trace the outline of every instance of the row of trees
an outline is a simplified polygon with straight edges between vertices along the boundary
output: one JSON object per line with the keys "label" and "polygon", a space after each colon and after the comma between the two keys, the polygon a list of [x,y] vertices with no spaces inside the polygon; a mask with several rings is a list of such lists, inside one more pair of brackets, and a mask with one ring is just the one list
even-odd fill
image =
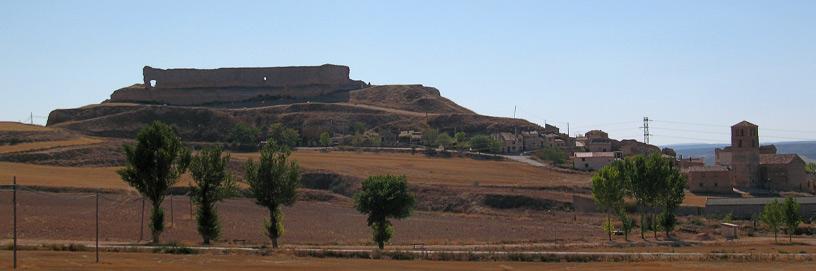
{"label": "row of trees", "polygon": [[598,171],[592,178],[592,194],[596,202],[607,214],[607,220],[604,224],[604,229],[610,240],[614,229],[611,217],[616,216],[619,220],[626,239],[634,226],[634,222],[627,216],[625,200],[629,198],[636,201],[637,209],[640,214],[641,238],[645,238],[644,233],[650,230],[654,231],[656,239],[658,228],[662,229],[668,238],[677,223],[674,213],[684,198],[684,189],[686,181],[670,159],[664,158],[658,153],[647,156],[636,156],[614,162]]}
{"label": "row of trees", "polygon": [[789,242],[792,242],[792,237],[799,225],[802,221],[802,217],[800,213],[800,207],[799,203],[795,201],[795,199],[788,197],[782,203],[775,199],[771,202],[765,205],[759,219],[774,233],[774,240],[777,241],[777,235],[782,226],[784,225],[789,236]]}
{"label": "row of trees", "polygon": [[[206,245],[220,236],[221,230],[215,203],[238,194],[238,186],[229,171],[230,156],[217,147],[205,149],[194,156],[183,144],[172,128],[160,122],[155,122],[139,131],[136,145],[125,145],[126,166],[117,172],[124,181],[152,202],[150,225],[153,243],[158,243],[164,227],[164,217],[161,205],[169,190],[188,169],[195,183],[191,188],[191,201],[197,205],[196,217],[197,229]],[[300,182],[300,171],[298,163],[289,158],[291,154],[290,142],[272,139],[261,149],[259,162],[249,160],[244,167],[249,193],[258,205],[265,207],[269,213],[269,218],[264,223],[264,228],[274,247],[278,247],[278,239],[284,234],[282,206],[289,206],[295,203]],[[361,191],[354,195],[356,209],[368,215],[368,224],[373,230],[373,238],[380,248],[392,237],[393,229],[389,220],[409,217],[414,207],[414,197],[408,190],[405,176],[371,176],[363,182]]]}
{"label": "row of trees", "polygon": [[228,136],[228,141],[231,143],[243,145],[257,145],[260,138],[268,139],[275,142],[277,144],[292,147],[298,146],[301,141],[301,137],[298,131],[294,129],[285,127],[282,123],[275,123],[264,130],[241,123],[239,123],[233,127]]}

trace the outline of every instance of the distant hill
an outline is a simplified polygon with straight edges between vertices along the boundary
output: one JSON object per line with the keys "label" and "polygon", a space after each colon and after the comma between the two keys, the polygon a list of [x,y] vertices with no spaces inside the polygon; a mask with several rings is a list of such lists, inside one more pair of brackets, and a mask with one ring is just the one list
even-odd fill
{"label": "distant hill", "polygon": [[[707,164],[713,164],[715,159],[714,156],[714,149],[727,146],[727,144],[715,144],[693,143],[687,144],[678,144],[662,146],[671,148],[684,157],[703,157]],[[798,154],[807,161],[816,162],[816,141],[798,141],[796,142],[784,142],[766,143],[775,145],[777,147],[778,153],[794,153]]]}

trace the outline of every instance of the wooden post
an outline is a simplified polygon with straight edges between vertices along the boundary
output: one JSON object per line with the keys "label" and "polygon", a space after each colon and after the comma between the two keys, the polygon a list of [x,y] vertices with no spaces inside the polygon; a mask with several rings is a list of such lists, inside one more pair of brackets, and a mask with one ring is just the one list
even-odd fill
{"label": "wooden post", "polygon": [[99,192],[96,192],[96,263],[99,263]]}
{"label": "wooden post", "polygon": [[17,265],[17,230],[16,232],[17,226],[17,215],[16,217],[17,212],[17,208],[16,193],[17,189],[16,182],[16,176],[14,176],[13,179],[13,269],[15,269],[16,271]]}
{"label": "wooden post", "polygon": [[143,239],[144,227],[144,213],[145,203],[145,199],[146,198],[142,197],[141,211],[140,228],[140,237],[139,239],[140,243]]}

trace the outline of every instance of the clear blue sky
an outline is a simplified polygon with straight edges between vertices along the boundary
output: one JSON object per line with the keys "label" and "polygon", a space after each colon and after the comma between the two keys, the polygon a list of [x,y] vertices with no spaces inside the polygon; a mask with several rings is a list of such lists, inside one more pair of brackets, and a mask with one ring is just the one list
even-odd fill
{"label": "clear blue sky", "polygon": [[314,65],[329,63],[351,66],[352,78],[379,84],[418,83],[439,88],[443,95],[481,114],[512,117],[514,105],[518,107],[518,116],[540,124],[546,121],[564,129],[569,120],[573,133],[591,128],[603,128],[616,138],[642,138],[639,121],[644,115],[654,119],[652,143],[727,142],[728,125],[744,119],[760,125],[764,142],[816,138],[813,122],[816,95],[816,1],[386,1],[211,1],[2,1],[0,9],[0,119],[16,121],[28,118],[29,111],[44,117],[55,108],[71,108],[103,101],[116,89],[141,81],[141,68],[146,65],[161,68]]}

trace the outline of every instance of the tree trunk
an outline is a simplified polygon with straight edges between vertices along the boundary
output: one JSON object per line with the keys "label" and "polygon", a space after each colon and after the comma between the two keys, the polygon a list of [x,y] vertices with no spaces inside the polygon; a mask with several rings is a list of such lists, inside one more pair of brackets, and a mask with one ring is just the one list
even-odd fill
{"label": "tree trunk", "polygon": [[652,231],[654,235],[654,238],[657,239],[657,227],[656,212],[653,210],[651,210],[651,216],[652,218],[651,223]]}
{"label": "tree trunk", "polygon": [[607,214],[607,226],[611,228],[606,229],[607,231],[608,236],[610,243],[612,240],[612,227],[611,220],[609,214]]}
{"label": "tree trunk", "polygon": [[272,242],[273,248],[278,248],[278,241],[279,233],[277,217],[277,208],[269,208],[270,221],[269,230],[268,228],[269,236]]}
{"label": "tree trunk", "polygon": [[641,207],[640,214],[640,234],[642,239],[645,240],[645,236],[644,233],[646,228],[645,223],[646,223],[645,218],[645,209],[644,211]]}
{"label": "tree trunk", "polygon": [[[162,212],[160,204],[153,200],[153,205],[150,224],[152,239],[152,244],[158,244],[160,240],[160,236],[162,232],[163,228],[163,214],[159,216],[155,215]],[[161,228],[157,228],[157,224],[159,227]]]}

